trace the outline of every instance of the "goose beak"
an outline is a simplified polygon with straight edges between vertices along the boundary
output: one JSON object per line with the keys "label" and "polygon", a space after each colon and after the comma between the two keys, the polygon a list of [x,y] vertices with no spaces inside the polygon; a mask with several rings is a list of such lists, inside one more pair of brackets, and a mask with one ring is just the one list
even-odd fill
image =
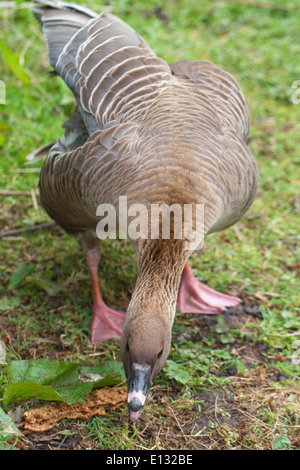
{"label": "goose beak", "polygon": [[128,396],[128,400],[129,416],[131,421],[134,422],[139,418],[139,414],[146,401],[147,395],[151,386],[151,381],[150,377],[151,371],[151,367],[133,363],[131,372],[127,381]]}

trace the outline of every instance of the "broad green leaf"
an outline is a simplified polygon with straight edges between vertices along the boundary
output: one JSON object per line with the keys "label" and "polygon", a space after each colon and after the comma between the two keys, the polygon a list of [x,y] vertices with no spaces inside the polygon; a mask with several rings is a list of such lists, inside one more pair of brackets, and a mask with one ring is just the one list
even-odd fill
{"label": "broad green leaf", "polygon": [[62,399],[58,393],[50,386],[44,386],[32,381],[28,381],[24,382],[17,382],[6,386],[3,395],[5,405],[6,404],[13,402],[26,400],[34,398],[41,399],[47,401],[62,401]]}
{"label": "broad green leaf", "polygon": [[57,392],[63,401],[69,404],[84,401],[85,396],[91,391],[93,387],[93,383],[89,382],[85,383],[80,380],[78,367],[75,369],[71,369],[62,374],[55,379],[51,384],[52,388]]}
{"label": "broad green leaf", "polygon": [[20,63],[18,57],[15,56],[10,50],[3,42],[0,38],[0,48],[7,64],[14,76],[21,80],[23,84],[28,84],[30,81],[29,77],[25,69]]}
{"label": "broad green leaf", "polygon": [[4,392],[4,400],[6,404],[12,401],[22,401],[31,398],[38,398],[47,401],[55,400],[64,401],[69,404],[84,400],[85,395],[92,390],[93,384],[83,384],[79,379],[78,364],[74,363],[66,363],[53,360],[48,360],[44,359],[36,360],[12,361],[6,368],[8,383]]}
{"label": "broad green leaf", "polygon": [[33,264],[30,264],[22,266],[14,272],[10,278],[9,285],[9,289],[16,289],[28,275],[32,272],[33,268]]}
{"label": "broad green leaf", "polygon": [[13,421],[11,417],[9,416],[0,408],[0,443],[8,440],[11,439],[16,436],[21,436],[22,434],[16,426]]}
{"label": "broad green leaf", "polygon": [[49,385],[60,376],[72,371],[72,372],[79,366],[75,363],[67,363],[53,360],[43,359],[31,359],[29,360],[17,360],[11,361],[9,365],[6,368],[8,383],[11,384],[23,381],[33,381],[42,385]]}
{"label": "broad green leaf", "polygon": [[91,367],[84,367],[80,369],[81,374],[83,374],[87,376],[92,375],[101,376],[101,379],[95,380],[93,383],[93,388],[98,388],[106,386],[113,386],[119,384],[125,380],[125,375],[122,363],[119,361],[109,361],[101,365],[101,364]]}
{"label": "broad green leaf", "polygon": [[[53,360],[42,359],[36,360],[32,359],[30,360],[16,360],[11,362],[4,370],[7,375],[7,384],[3,396],[5,404],[15,401],[22,401],[27,399],[36,398],[41,399],[46,401],[59,400],[70,404],[83,401],[85,397],[92,389],[111,385],[115,385],[123,381],[125,378],[121,363],[112,361],[104,364],[91,367],[81,367],[76,363],[66,363]],[[82,380],[82,374],[86,374],[96,378],[96,380]]]}

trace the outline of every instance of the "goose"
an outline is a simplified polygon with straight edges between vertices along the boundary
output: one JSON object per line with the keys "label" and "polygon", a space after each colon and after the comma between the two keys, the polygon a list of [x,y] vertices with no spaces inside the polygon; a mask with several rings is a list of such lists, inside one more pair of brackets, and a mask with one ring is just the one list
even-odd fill
{"label": "goose", "polygon": [[[52,146],[42,166],[39,183],[41,203],[46,211],[66,232],[75,236],[84,252],[91,281],[93,300],[93,314],[91,324],[91,342],[98,345],[111,338],[119,338],[121,355],[127,380],[129,419],[133,422],[138,419],[154,380],[162,368],[170,352],[172,328],[175,313],[216,314],[240,303],[238,298],[216,291],[197,280],[189,263],[190,256],[202,246],[205,235],[227,228],[239,220],[253,202],[258,188],[258,175],[256,163],[247,145],[249,136],[249,110],[241,89],[231,74],[210,62],[181,60],[171,64],[156,55],[140,35],[118,17],[105,12],[99,15],[80,5],[53,1],[36,0],[33,11],[41,26],[45,36],[50,64],[73,92],[77,105],[70,119],[63,125],[64,133]],[[102,208],[113,208],[118,212],[125,197],[129,210],[116,221],[118,234],[121,224],[126,230],[135,226],[127,235],[137,257],[137,278],[135,288],[126,312],[113,310],[104,302],[99,289],[98,275],[100,238],[97,230],[107,214]],[[158,207],[158,231],[154,237],[138,229],[133,210],[138,207],[146,208],[146,214]],[[175,206],[183,211],[188,205],[193,211],[180,237],[175,236],[175,222],[182,221],[182,213],[175,216]],[[169,208],[169,236],[163,236],[162,227],[165,217],[159,209],[163,206]],[[152,220],[144,215],[139,220],[140,226],[151,228]],[[203,208],[201,223],[196,227],[197,207]]]}

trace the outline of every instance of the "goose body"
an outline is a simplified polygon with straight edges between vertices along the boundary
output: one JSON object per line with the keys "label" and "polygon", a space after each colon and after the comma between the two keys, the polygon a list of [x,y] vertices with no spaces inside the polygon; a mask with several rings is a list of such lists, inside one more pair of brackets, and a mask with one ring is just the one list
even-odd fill
{"label": "goose body", "polygon": [[126,196],[128,206],[141,203],[149,212],[152,205],[203,204],[204,210],[201,239],[207,234],[228,227],[238,221],[252,203],[257,190],[258,176],[255,162],[247,144],[249,133],[249,116],[247,104],[237,83],[229,73],[206,61],[192,62],[182,60],[170,65],[156,55],[142,38],[130,27],[115,16],[105,13],[98,16],[85,8],[57,1],[45,1],[33,9],[42,26],[46,38],[50,63],[71,89],[78,104],[73,115],[64,125],[65,133],[51,149],[41,171],[40,184],[41,201],[47,213],[68,232],[77,237],[85,253],[92,282],[94,301],[94,312],[92,324],[92,341],[97,343],[112,337],[121,337],[121,352],[128,383],[128,399],[131,419],[136,420],[146,398],[148,389],[167,358],[170,347],[172,326],[177,305],[179,311],[193,313],[215,313],[238,303],[238,299],[217,292],[199,283],[193,275],[187,261],[192,252],[184,235],[181,239],[169,238],[129,238],[137,254],[138,276],[135,289],[126,314],[109,309],[102,300],[97,281],[97,269],[100,262],[97,248],[100,242],[96,232],[98,221],[97,206],[110,203],[118,212],[120,197]]}

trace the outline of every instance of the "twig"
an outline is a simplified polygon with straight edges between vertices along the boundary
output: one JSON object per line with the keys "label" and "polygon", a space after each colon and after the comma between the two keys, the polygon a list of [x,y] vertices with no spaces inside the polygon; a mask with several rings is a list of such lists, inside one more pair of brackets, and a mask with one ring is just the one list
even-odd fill
{"label": "twig", "polygon": [[257,296],[262,295],[264,295],[274,297],[280,297],[284,295],[282,294],[281,294],[273,292],[261,291],[257,291],[254,295],[254,296],[259,295]]}
{"label": "twig", "polygon": [[250,418],[254,421],[255,421],[260,425],[266,428],[270,428],[272,426],[265,423],[249,413],[241,409],[242,410],[238,410],[246,416]]}
{"label": "twig", "polygon": [[[0,190],[0,195],[5,196],[25,196],[32,197],[32,193],[27,191],[23,191],[5,190]],[[38,196],[39,194],[39,193],[36,189],[35,191],[35,195]]]}
{"label": "twig", "polygon": [[33,206],[35,210],[38,210],[39,208],[37,201],[36,195],[34,190],[35,189],[31,188],[31,192],[30,190],[32,200]]}
{"label": "twig", "polygon": [[218,425],[220,424],[218,420],[217,413],[217,404],[219,395],[217,393],[215,400],[214,412],[216,421],[217,421]]}
{"label": "twig", "polygon": [[42,230],[53,226],[56,225],[56,222],[52,221],[54,222],[50,222],[36,225],[28,227],[21,228],[9,231],[9,232],[4,233],[0,233],[0,238],[8,237],[9,236],[14,235],[25,232],[38,230]]}
{"label": "twig", "polygon": [[20,357],[19,354],[15,349],[12,344],[11,337],[11,336],[0,324],[0,328],[4,333],[7,337],[8,339],[9,345],[14,353],[15,353],[17,357]]}
{"label": "twig", "polygon": [[187,437],[183,429],[182,428],[182,427],[177,418],[176,415],[173,410],[172,407],[169,407],[171,412],[172,413],[174,418],[175,418],[177,424],[186,442],[187,441],[188,441]]}
{"label": "twig", "polygon": [[29,173],[40,172],[41,170],[41,168],[25,168],[21,169],[12,169],[8,171],[11,173]]}
{"label": "twig", "polygon": [[300,335],[300,332],[295,332],[282,335],[282,334],[274,332],[275,333],[267,332],[266,335],[272,336],[276,336],[284,338],[287,337],[296,336]]}
{"label": "twig", "polygon": [[252,2],[251,0],[249,1],[241,1],[238,3],[242,6],[249,7],[253,7],[262,9],[273,10],[285,11],[290,12],[296,11],[297,7],[291,7],[282,5],[278,5],[270,3],[263,3],[261,4],[256,1]]}

